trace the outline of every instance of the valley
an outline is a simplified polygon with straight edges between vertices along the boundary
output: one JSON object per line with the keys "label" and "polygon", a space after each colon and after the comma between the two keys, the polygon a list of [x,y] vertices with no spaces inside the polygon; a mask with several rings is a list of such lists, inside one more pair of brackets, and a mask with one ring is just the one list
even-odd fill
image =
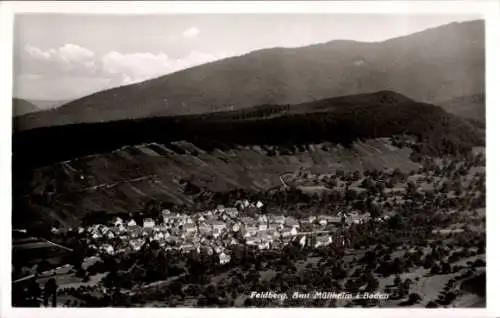
{"label": "valley", "polygon": [[[212,55],[193,51],[207,33],[193,28],[172,39],[176,52],[154,54],[146,40],[139,46],[150,53],[121,52],[125,42],[114,43],[113,51],[87,49],[73,43],[54,49],[26,44],[15,61],[31,61],[26,68],[39,64],[25,80],[35,78],[54,94],[34,86],[15,90],[29,96],[47,95],[45,100],[13,99],[12,169],[12,301],[13,307],[378,307],[444,308],[486,307],[486,124],[484,20],[449,23],[402,36],[368,42],[338,39],[297,47],[269,47],[254,43],[258,49],[217,60]],[[58,97],[79,95],[77,91],[96,91],[95,86],[103,90],[71,101]],[[100,45],[116,40],[96,34]],[[258,40],[262,35],[250,37],[245,32],[244,43]],[[337,293],[367,297],[332,297]],[[166,43],[155,41],[158,48]]]}

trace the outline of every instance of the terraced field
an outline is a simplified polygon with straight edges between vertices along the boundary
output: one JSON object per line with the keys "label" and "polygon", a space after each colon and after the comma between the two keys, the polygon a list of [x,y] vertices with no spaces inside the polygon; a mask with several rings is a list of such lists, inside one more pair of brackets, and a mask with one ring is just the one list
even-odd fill
{"label": "terraced field", "polygon": [[[237,188],[254,189],[264,189],[281,186],[280,176],[287,172],[296,171],[301,167],[313,173],[326,174],[341,169],[345,171],[361,170],[375,168],[398,168],[404,171],[418,168],[417,164],[409,160],[410,149],[401,149],[392,147],[387,139],[378,139],[356,144],[349,149],[329,144],[308,145],[307,150],[293,155],[284,155],[268,156],[264,146],[240,147],[227,151],[215,150],[209,154],[187,142],[177,142],[167,146],[154,143],[122,148],[108,153],[94,155],[54,164],[33,171],[30,182],[32,188],[25,188],[20,207],[29,212],[34,219],[55,219],[64,224],[75,225],[84,214],[90,211],[105,211],[109,213],[132,212],[142,208],[146,202],[152,199],[158,199],[170,202],[190,204],[192,200],[189,195],[184,194],[183,180],[188,180],[203,190],[212,191],[226,191]],[[50,208],[46,208],[39,202],[32,200],[34,194],[51,192]]]}

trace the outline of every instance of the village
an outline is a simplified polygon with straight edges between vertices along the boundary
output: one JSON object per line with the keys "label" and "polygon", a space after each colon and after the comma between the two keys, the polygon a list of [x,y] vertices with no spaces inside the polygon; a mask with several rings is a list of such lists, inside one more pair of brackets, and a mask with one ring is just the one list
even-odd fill
{"label": "village", "polygon": [[[160,247],[166,250],[176,249],[184,253],[194,252],[218,255],[220,264],[227,264],[230,260],[229,250],[235,245],[241,245],[252,246],[260,250],[280,249],[293,240],[299,239],[301,245],[305,244],[307,235],[315,234],[314,247],[326,246],[334,242],[343,243],[339,235],[341,227],[366,222],[370,217],[369,213],[362,214],[355,211],[345,214],[310,216],[306,218],[297,218],[289,216],[261,213],[264,204],[260,201],[253,203],[247,200],[237,201],[234,207],[227,207],[220,205],[215,209],[192,214],[174,213],[167,209],[162,210],[160,223],[150,218],[125,220],[117,216],[108,224],[96,224],[86,227],[79,227],[76,231],[85,237],[87,246],[91,249],[105,254],[112,255],[140,250],[146,242],[157,241]],[[252,218],[246,212],[251,209],[257,212]],[[57,235],[62,230],[53,228],[52,232]],[[391,216],[387,215],[376,219],[380,221]]]}

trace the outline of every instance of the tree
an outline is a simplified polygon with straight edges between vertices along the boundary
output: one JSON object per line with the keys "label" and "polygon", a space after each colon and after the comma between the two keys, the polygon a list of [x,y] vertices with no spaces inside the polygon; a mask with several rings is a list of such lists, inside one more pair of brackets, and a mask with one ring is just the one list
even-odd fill
{"label": "tree", "polygon": [[26,297],[26,303],[27,307],[39,307],[39,302],[38,300],[41,295],[41,290],[39,285],[35,278],[32,278],[29,283],[27,290]]}
{"label": "tree", "polygon": [[411,280],[408,278],[406,279],[405,279],[402,286],[403,286],[403,288],[408,290],[410,288],[411,284]]}
{"label": "tree", "polygon": [[393,284],[396,286],[397,286],[401,285],[402,281],[401,277],[398,274],[394,279],[394,280]]}
{"label": "tree", "polygon": [[366,289],[368,292],[372,292],[376,290],[379,286],[379,282],[370,272],[367,276],[368,283]]}
{"label": "tree", "polygon": [[370,189],[374,186],[374,182],[371,177],[366,177],[366,179],[365,177],[361,183],[361,187],[362,187],[366,189]]}
{"label": "tree", "polygon": [[442,265],[441,270],[443,274],[447,274],[451,272],[451,267],[449,263],[447,262],[443,262]]}
{"label": "tree", "polygon": [[436,275],[440,274],[441,270],[439,265],[437,264],[433,264],[432,268],[431,266],[430,274],[432,275]]}
{"label": "tree", "polygon": [[383,194],[386,187],[386,183],[385,182],[377,181],[375,185],[375,187],[378,193]]}
{"label": "tree", "polygon": [[57,303],[57,289],[58,287],[56,282],[54,278],[50,278],[47,282],[44,287],[44,303],[47,308],[48,306],[48,301],[49,297],[52,297],[52,307],[56,307]]}
{"label": "tree", "polygon": [[411,197],[415,195],[417,191],[417,187],[415,183],[412,181],[411,181],[407,183],[406,192],[409,197]]}
{"label": "tree", "polygon": [[254,303],[251,298],[246,298],[244,302],[244,307],[250,307],[254,305]]}
{"label": "tree", "polygon": [[416,293],[411,293],[408,298],[408,301],[410,305],[416,304],[420,302],[422,300],[421,296]]}
{"label": "tree", "polygon": [[432,301],[430,301],[430,303],[429,301],[425,307],[428,308],[438,308],[438,306],[436,302]]}
{"label": "tree", "polygon": [[401,215],[397,214],[396,214],[390,218],[387,223],[388,227],[392,229],[397,229],[402,227],[403,221]]}
{"label": "tree", "polygon": [[43,259],[43,260],[39,262],[36,268],[37,272],[37,273],[41,273],[50,270],[50,269],[52,266],[47,260]]}

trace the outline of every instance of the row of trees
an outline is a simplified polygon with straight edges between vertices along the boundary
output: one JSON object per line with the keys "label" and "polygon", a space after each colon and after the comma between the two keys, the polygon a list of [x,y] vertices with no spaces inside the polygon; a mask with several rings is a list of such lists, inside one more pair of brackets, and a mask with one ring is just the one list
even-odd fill
{"label": "row of trees", "polygon": [[57,306],[57,290],[58,286],[54,278],[49,279],[44,285],[44,289],[41,289],[36,277],[35,277],[24,283],[12,283],[12,307],[40,307],[42,299],[45,307],[49,307],[49,301],[50,299],[52,308]]}

